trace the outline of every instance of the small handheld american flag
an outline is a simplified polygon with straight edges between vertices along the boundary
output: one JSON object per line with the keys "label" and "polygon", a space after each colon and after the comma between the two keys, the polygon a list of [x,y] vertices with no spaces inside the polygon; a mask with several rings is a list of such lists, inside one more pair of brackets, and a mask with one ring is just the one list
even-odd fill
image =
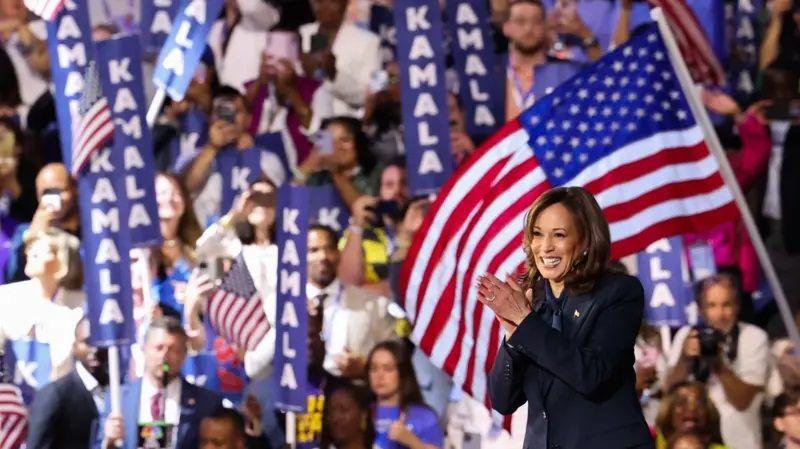
{"label": "small handheld american flag", "polygon": [[217,289],[213,291],[208,303],[208,316],[211,324],[215,331],[231,344],[250,350],[254,349],[267,333],[270,327],[262,305],[262,301],[241,255],[234,262],[232,267],[225,275]]}
{"label": "small handheld american flag", "polygon": [[63,9],[66,0],[24,0],[25,6],[36,15],[47,21],[53,21],[57,16],[59,12]]}
{"label": "small handheld american flag", "polygon": [[113,137],[114,127],[108,103],[102,92],[98,70],[94,61],[90,61],[87,66],[85,77],[85,88],[79,104],[79,116],[75,124],[75,130],[73,136],[71,171],[73,176],[77,176],[83,169],[93,154],[101,148]]}
{"label": "small handheld american flag", "polygon": [[0,449],[17,449],[23,444],[27,435],[27,410],[24,404],[21,392],[19,388],[8,381],[10,375],[5,368],[3,352],[0,347]]}

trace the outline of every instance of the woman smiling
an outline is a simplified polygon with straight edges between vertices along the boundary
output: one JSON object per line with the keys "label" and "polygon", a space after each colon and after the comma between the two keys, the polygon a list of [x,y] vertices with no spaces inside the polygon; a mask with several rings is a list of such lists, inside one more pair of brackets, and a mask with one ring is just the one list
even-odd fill
{"label": "woman smiling", "polygon": [[527,257],[527,273],[520,284],[509,275],[504,282],[487,272],[478,279],[478,299],[492,310],[504,328],[506,337],[499,351],[490,376],[489,390],[493,407],[502,414],[510,414],[528,401],[528,418],[524,448],[652,448],[653,442],[642,414],[635,388],[634,358],[633,349],[643,312],[644,298],[642,286],[636,278],[609,270],[610,233],[601,209],[590,193],[579,187],[554,188],[542,195],[528,211],[524,225],[524,250]]}

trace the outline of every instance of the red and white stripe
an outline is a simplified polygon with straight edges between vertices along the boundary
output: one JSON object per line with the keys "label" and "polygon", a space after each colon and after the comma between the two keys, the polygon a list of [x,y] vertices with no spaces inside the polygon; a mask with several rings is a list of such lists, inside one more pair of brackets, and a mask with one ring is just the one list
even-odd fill
{"label": "red and white stripe", "polygon": [[47,21],[53,21],[64,6],[66,0],[24,0],[25,6],[36,15]]}
{"label": "red and white stripe", "polygon": [[94,153],[113,137],[114,127],[110,110],[106,99],[103,97],[93,104],[84,116],[79,119],[73,137],[72,163],[71,170],[73,175],[76,176],[82,171]]}
{"label": "red and white stripe", "polygon": [[[476,152],[445,186],[431,209],[410,250],[400,280],[407,312],[414,325],[412,338],[431,358],[432,362],[453,376],[454,381],[475,397],[488,403],[487,380],[501,337],[501,330],[493,315],[478,302],[474,285],[477,275],[488,271],[500,276],[520,270],[525,262],[522,244],[524,215],[537,197],[551,187],[528,144],[529,135],[515,119]],[[699,229],[733,218],[737,213],[730,193],[720,175],[716,161],[706,147],[700,127],[695,126],[687,130],[663,132],[621,148],[584,169],[569,185],[582,185],[595,195],[610,225],[613,257],[618,258],[641,250],[659,238]]]}
{"label": "red and white stripe", "polygon": [[210,323],[217,333],[226,340],[241,348],[253,350],[266,335],[270,327],[259,296],[257,292],[250,298],[245,298],[218,288],[211,296],[208,302]]}
{"label": "red and white stripe", "polygon": [[716,56],[710,42],[696,16],[685,0],[648,0],[651,5],[662,9],[677,42],[681,53],[690,71],[695,82],[720,86],[725,84],[725,71]]}
{"label": "red and white stripe", "polygon": [[14,385],[4,383],[0,385],[0,449],[17,449],[22,446],[27,435],[27,410],[24,404],[20,390]]}

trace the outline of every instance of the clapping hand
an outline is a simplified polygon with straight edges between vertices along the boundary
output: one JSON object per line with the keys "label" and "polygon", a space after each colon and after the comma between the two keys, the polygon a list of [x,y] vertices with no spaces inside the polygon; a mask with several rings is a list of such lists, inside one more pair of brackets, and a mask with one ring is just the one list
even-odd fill
{"label": "clapping hand", "polygon": [[531,301],[532,297],[532,290],[523,291],[522,287],[516,282],[510,274],[506,276],[505,283],[489,272],[478,277],[476,285],[478,292],[478,300],[493,311],[505,330],[507,338],[511,336],[518,326],[532,311]]}

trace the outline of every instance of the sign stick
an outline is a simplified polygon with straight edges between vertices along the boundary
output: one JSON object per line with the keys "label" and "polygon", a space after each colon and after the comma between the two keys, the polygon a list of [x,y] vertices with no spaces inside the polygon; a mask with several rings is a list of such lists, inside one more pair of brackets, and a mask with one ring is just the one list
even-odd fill
{"label": "sign stick", "polygon": [[166,91],[163,89],[158,89],[155,94],[151,102],[147,112],[146,119],[147,124],[150,129],[152,129],[154,125],[166,97]]}

